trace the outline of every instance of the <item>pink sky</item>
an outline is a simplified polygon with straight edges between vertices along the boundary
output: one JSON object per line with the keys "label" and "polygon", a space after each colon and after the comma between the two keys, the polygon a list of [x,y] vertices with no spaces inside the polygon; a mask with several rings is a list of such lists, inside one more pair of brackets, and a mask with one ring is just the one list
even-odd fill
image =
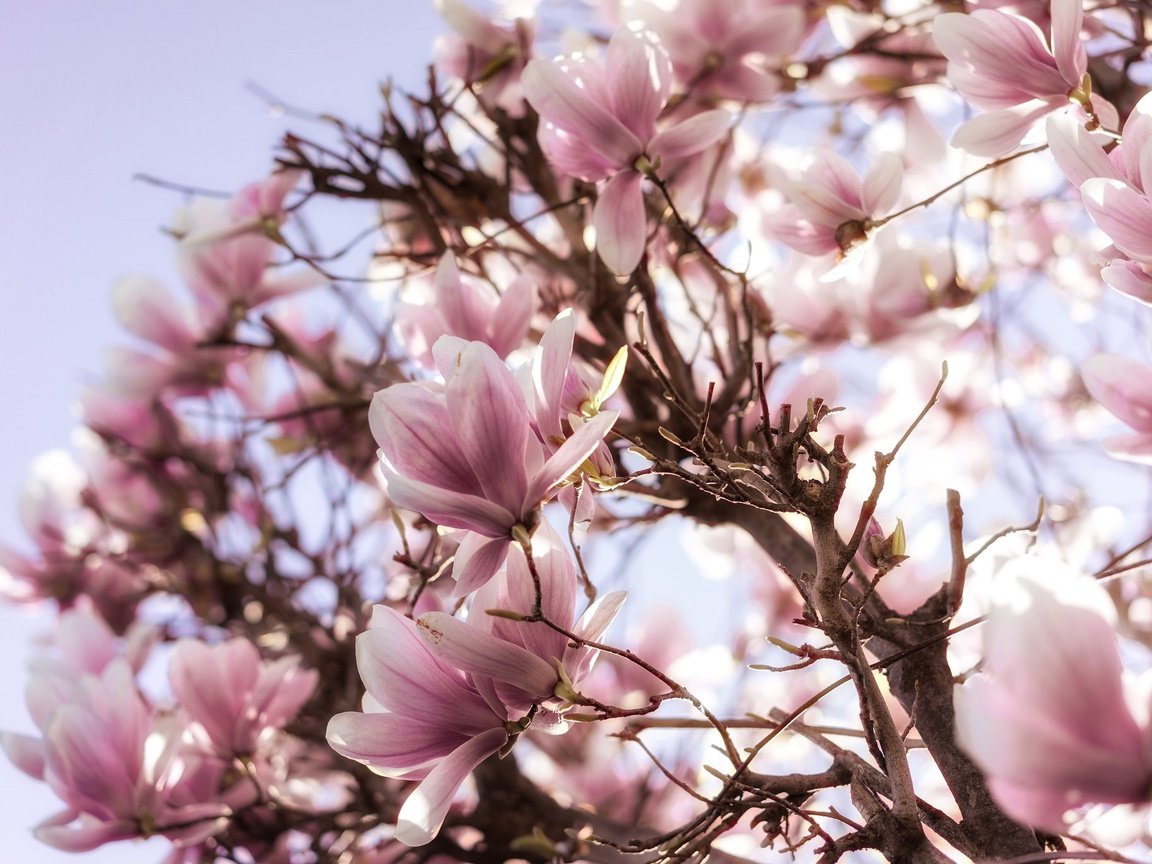
{"label": "pink sky", "polygon": [[[176,286],[169,243],[159,231],[180,203],[179,196],[130,179],[139,172],[207,188],[232,190],[268,172],[272,145],[295,122],[275,118],[244,84],[255,81],[293,104],[368,122],[377,104],[377,83],[389,77],[418,88],[439,24],[429,0],[343,0],[326,8],[339,9],[339,17],[319,17],[324,5],[300,0],[209,0],[164,2],[58,0],[9,6],[0,29],[0,190],[0,404],[6,407],[0,452],[0,540],[20,542],[16,499],[29,461],[49,448],[67,447],[74,423],[73,404],[81,384],[99,375],[104,347],[123,338],[110,315],[109,292],[116,279],[130,272],[152,273]],[[84,861],[124,864],[160,861],[168,843],[114,844],[82,858],[48,848],[31,838],[30,827],[61,808],[48,788],[22,776],[0,756],[0,797],[6,860],[51,864]],[[28,640],[50,620],[27,610],[0,606],[0,642],[6,658],[0,669],[0,728],[32,732],[21,696]]]}

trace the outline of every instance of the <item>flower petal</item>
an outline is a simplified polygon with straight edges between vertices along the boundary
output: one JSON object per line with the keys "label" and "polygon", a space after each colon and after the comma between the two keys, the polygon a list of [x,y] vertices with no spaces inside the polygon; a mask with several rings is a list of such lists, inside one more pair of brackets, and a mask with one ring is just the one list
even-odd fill
{"label": "flower petal", "polygon": [[412,792],[401,808],[394,836],[396,840],[409,846],[420,846],[428,843],[436,836],[458,789],[470,773],[483,761],[507,744],[508,734],[503,728],[489,730],[467,741],[442,760]]}
{"label": "flower petal", "polygon": [[601,191],[594,207],[593,221],[596,231],[596,248],[601,258],[612,273],[622,276],[631,274],[639,264],[646,245],[647,228],[640,174],[634,170],[622,170],[612,177]]}

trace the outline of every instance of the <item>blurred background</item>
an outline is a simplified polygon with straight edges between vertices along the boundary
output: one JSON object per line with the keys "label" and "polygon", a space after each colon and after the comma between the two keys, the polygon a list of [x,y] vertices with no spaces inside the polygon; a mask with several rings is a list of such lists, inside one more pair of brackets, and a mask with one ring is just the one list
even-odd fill
{"label": "blurred background", "polygon": [[[166,2],[55,0],[50,3],[7,4],[0,29],[0,424],[0,542],[26,550],[18,515],[18,495],[31,460],[46,450],[69,447],[80,386],[101,376],[104,348],[126,340],[110,311],[109,292],[116,280],[130,273],[154,274],[179,291],[169,239],[161,231],[185,197],[133,177],[147,175],[188,186],[230,192],[270,172],[274,144],[289,129],[307,132],[307,124],[270,105],[269,93],[291,106],[370,124],[379,103],[379,84],[390,79],[401,87],[421,88],[435,35],[443,29],[430,0],[347,0],[331,5],[295,0],[170,0]],[[32,838],[31,827],[63,808],[48,788],[19,773],[0,755],[0,828],[5,860],[51,864],[84,860],[96,864],[160,862],[170,845],[165,840],[113,844],[83,856],[55,851]],[[34,733],[23,699],[28,644],[52,624],[46,610],[0,604],[0,729]]]}

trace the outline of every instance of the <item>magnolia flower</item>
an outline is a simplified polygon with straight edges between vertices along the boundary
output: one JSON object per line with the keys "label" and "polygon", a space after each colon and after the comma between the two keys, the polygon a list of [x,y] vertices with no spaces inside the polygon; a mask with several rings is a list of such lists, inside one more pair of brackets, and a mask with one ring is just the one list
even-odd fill
{"label": "magnolia flower", "polygon": [[1149,730],[1136,721],[1126,699],[1111,604],[1106,592],[1091,578],[1070,574],[1054,563],[1027,558],[1003,573],[984,633],[985,673],[971,678],[955,691],[958,740],[984,771],[992,794],[1007,814],[1021,822],[1055,832],[1064,831],[1067,810],[1089,803],[1141,803],[1147,801],[1152,782],[1152,752],[1148,745]]}
{"label": "magnolia flower", "polygon": [[283,727],[310,697],[317,683],[317,671],[300,669],[297,657],[285,657],[272,661],[263,661],[256,646],[245,638],[236,638],[212,647],[196,640],[181,640],[173,654],[169,675],[174,695],[189,717],[198,724],[214,747],[223,754],[252,755],[262,737]]}
{"label": "magnolia flower", "polygon": [[[536,602],[535,586],[524,552],[517,547],[508,558],[506,570],[479,589],[472,599],[470,616],[466,622],[440,611],[423,614],[416,622],[431,651],[444,662],[469,674],[484,685],[514,718],[524,716],[535,706],[532,725],[558,731],[566,729],[562,716],[572,705],[580,683],[591,669],[597,653],[586,645],[574,645],[565,636],[540,622],[525,622],[487,613],[492,609],[529,616]],[[576,569],[557,532],[544,521],[532,539],[532,557],[540,583],[541,612],[550,620],[585,640],[596,641],[612,622],[625,598],[625,592],[611,592],[602,596],[574,624],[577,583]]]}
{"label": "magnolia flower", "polygon": [[539,60],[530,61],[521,77],[526,97],[541,119],[540,140],[549,159],[560,171],[593,182],[606,180],[593,210],[597,249],[606,266],[617,275],[631,274],[643,256],[647,231],[641,178],[667,163],[695,156],[716,142],[728,131],[728,114],[718,110],[703,112],[658,133],[657,120],[668,100],[672,79],[671,65],[665,52],[646,36],[621,28],[610,39],[603,66],[578,56],[556,63]]}
{"label": "magnolia flower", "polygon": [[846,252],[865,240],[875,221],[890,210],[899,196],[903,177],[903,165],[895,153],[881,153],[861,178],[846,159],[832,151],[824,150],[814,154],[797,178],[786,182],[783,187],[790,203],[769,218],[769,229],[783,242],[804,254],[821,255],[831,252]]}
{"label": "magnolia flower", "polygon": [[800,45],[806,24],[804,10],[798,5],[770,6],[747,0],[684,0],[671,11],[653,5],[643,10],[643,19],[659,37],[669,56],[678,81],[703,98],[731,99],[743,102],[764,102],[780,90],[779,57],[790,54]]}
{"label": "magnolia flower", "polygon": [[180,237],[176,264],[197,301],[204,319],[216,326],[227,325],[238,313],[276,298],[315,286],[323,281],[315,271],[309,269],[286,272],[270,266],[278,245],[270,238],[277,235],[286,217],[284,199],[301,179],[301,172],[280,172],[261,182],[246,186],[229,202],[200,198],[177,215],[173,231]]}
{"label": "magnolia flower", "polygon": [[479,763],[506,746],[520,729],[480,694],[471,678],[438,658],[418,632],[416,624],[388,607],[375,606],[369,628],[356,639],[357,666],[367,689],[362,712],[344,712],[333,717],[327,728],[328,743],[341,755],[362,762],[384,776],[421,781],[402,805],[395,831],[396,839],[411,846],[426,844],[437,834],[459,786]]}
{"label": "magnolia flower", "polygon": [[46,782],[64,802],[67,809],[38,825],[34,833],[43,843],[68,851],[87,851],[112,841],[160,833],[179,844],[200,842],[223,829],[231,808],[215,797],[217,783],[205,783],[200,760],[181,745],[182,728],[162,725],[136,688],[131,667],[124,658],[115,658],[97,675],[81,674],[68,700],[59,704],[43,724],[43,741],[25,736],[4,735],[3,747],[20,770]]}
{"label": "magnolia flower", "polygon": [[578,428],[553,451],[536,436],[524,397],[511,372],[488,344],[441,338],[434,351],[446,383],[442,392],[414,383],[398,384],[376,393],[369,411],[370,425],[385,460],[383,468],[388,494],[396,505],[417,511],[436,524],[471,531],[461,544],[454,568],[461,595],[473,591],[489,579],[504,560],[513,531],[531,532],[537,524],[540,506],[596,449],[617,419],[616,411],[602,411]]}
{"label": "magnolia flower", "polygon": [[435,0],[436,10],[455,33],[437,38],[435,48],[438,66],[447,74],[480,87],[480,98],[487,104],[497,105],[513,116],[521,116],[523,112],[523,99],[518,82],[534,41],[534,24],[520,17],[508,25],[497,24],[460,0]]}
{"label": "magnolia flower", "polygon": [[1112,288],[1148,304],[1152,304],[1152,233],[1152,164],[1147,157],[1152,140],[1152,95],[1146,95],[1137,104],[1125,122],[1121,142],[1107,153],[1100,140],[1090,134],[1074,116],[1064,115],[1050,118],[1047,125],[1049,145],[1057,163],[1071,182],[1079,185],[1084,206],[1097,226],[1108,235],[1124,258],[1118,258],[1102,269],[1101,276]]}
{"label": "magnolia flower", "polygon": [[1082,374],[1084,383],[1090,394],[1116,417],[1131,427],[1137,433],[1110,438],[1105,443],[1106,450],[1115,457],[1135,462],[1152,463],[1152,369],[1137,361],[1122,356],[1101,354],[1092,357],[1083,365]]}
{"label": "magnolia flower", "polygon": [[1017,147],[1034,122],[1073,100],[1092,116],[1107,122],[1115,122],[1116,110],[1093,94],[1086,81],[1087,57],[1079,36],[1083,21],[1083,0],[1053,0],[1051,7],[1051,43],[1033,21],[1016,14],[984,9],[967,14],[949,13],[938,15],[933,21],[933,34],[938,48],[949,61],[947,78],[968,101],[988,112],[961,125],[951,143],[978,156],[997,157]]}

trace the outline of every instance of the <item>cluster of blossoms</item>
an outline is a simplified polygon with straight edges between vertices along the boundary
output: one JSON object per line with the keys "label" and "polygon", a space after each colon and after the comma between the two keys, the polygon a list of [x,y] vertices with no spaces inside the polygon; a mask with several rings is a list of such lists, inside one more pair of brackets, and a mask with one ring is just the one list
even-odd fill
{"label": "cluster of blossoms", "polygon": [[[83,394],[75,455],[56,450],[35,463],[20,505],[31,548],[0,546],[0,586],[11,600],[56,603],[59,626],[30,666],[27,705],[36,734],[3,733],[9,760],[58,794],[65,808],[35,829],[42,841],[70,851],[157,834],[173,842],[170,864],[540,860],[657,862],[790,855],[831,862],[871,849],[890,861],[1027,860],[1149,844],[1150,726],[1136,677],[1151,668],[1146,477],[1114,462],[1152,460],[1152,369],[1130,355],[1152,299],[1152,171],[1144,14],[1138,4],[881,2],[855,7],[805,0],[682,0],[678,3],[597,4],[598,23],[550,44],[555,28],[443,0],[435,93],[380,112],[380,132],[334,123],[336,142],[286,136],[273,174],[226,201],[192,200],[171,224],[186,301],[146,276],[124,280],[112,293],[120,323],[145,346],[113,349],[102,381]],[[351,197],[377,205],[376,229],[319,249],[294,214]],[[1040,535],[1060,561],[1012,545],[1015,535]],[[1027,524],[1040,498],[1051,515]]]}

